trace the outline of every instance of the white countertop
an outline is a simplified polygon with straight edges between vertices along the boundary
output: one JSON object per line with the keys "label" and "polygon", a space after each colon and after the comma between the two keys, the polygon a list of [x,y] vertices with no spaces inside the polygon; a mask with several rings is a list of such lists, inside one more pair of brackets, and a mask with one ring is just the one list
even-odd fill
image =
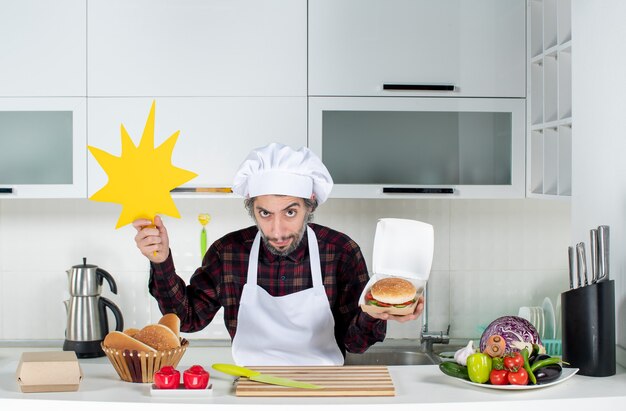
{"label": "white countertop", "polygon": [[342,410],[379,410],[382,404],[385,409],[407,411],[406,404],[419,404],[419,410],[439,410],[456,409],[484,411],[486,406],[504,410],[557,409],[567,406],[568,411],[586,408],[587,410],[611,407],[615,410],[622,409],[626,401],[626,370],[618,365],[616,376],[597,378],[576,375],[560,384],[535,390],[513,391],[502,391],[472,386],[441,373],[437,366],[390,366],[389,370],[396,389],[396,397],[272,398],[243,398],[235,396],[232,384],[233,378],[212,370],[211,364],[219,362],[227,363],[232,362],[230,347],[195,347],[191,345],[177,368],[184,369],[194,364],[201,364],[210,371],[213,391],[211,396],[197,399],[181,396],[177,398],[157,398],[150,395],[150,384],[138,384],[121,381],[113,368],[105,357],[93,359],[79,359],[84,377],[77,392],[54,393],[21,393],[15,379],[15,373],[21,353],[27,351],[39,351],[60,350],[60,347],[18,347],[0,348],[0,409],[14,409],[30,405],[47,409],[79,409],[100,410],[123,409],[142,410],[167,409],[184,404],[186,408],[207,410],[207,405],[213,410],[249,410],[252,404],[255,411],[264,410],[303,408],[317,409],[321,406],[341,405]]}

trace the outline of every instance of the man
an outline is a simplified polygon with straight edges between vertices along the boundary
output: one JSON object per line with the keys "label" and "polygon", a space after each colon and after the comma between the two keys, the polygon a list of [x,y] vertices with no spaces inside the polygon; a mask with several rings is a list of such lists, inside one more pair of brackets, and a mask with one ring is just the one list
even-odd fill
{"label": "man", "polygon": [[138,220],[133,223],[138,232],[135,238],[138,248],[151,262],[149,289],[163,313],[174,312],[181,318],[181,331],[190,332],[197,331],[208,325],[220,307],[224,307],[225,324],[231,336],[233,358],[237,364],[258,365],[342,365],[346,351],[360,353],[386,336],[386,320],[409,321],[418,317],[424,308],[422,299],[413,314],[399,317],[386,314],[372,315],[362,312],[358,305],[358,299],[368,280],[367,268],[358,245],[346,235],[311,222],[316,207],[327,199],[333,184],[331,177],[319,158],[306,148],[296,151],[284,145],[274,143],[253,151],[242,164],[234,179],[233,191],[246,198],[245,205],[257,225],[227,234],[212,245],[204,256],[202,266],[192,275],[189,286],[175,273],[167,232],[160,218],[156,217],[152,228],[150,220]]}

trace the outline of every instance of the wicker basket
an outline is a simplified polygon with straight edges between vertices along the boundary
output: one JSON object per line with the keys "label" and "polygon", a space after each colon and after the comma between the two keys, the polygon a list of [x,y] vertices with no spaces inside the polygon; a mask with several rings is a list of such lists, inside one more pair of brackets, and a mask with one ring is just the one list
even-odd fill
{"label": "wicker basket", "polygon": [[102,344],[102,348],[108,358],[120,377],[123,381],[139,383],[152,383],[154,373],[164,366],[171,366],[176,367],[187,349],[189,342],[185,339],[181,339],[181,346],[177,348],[164,351],[150,352],[131,350],[120,350],[108,348]]}

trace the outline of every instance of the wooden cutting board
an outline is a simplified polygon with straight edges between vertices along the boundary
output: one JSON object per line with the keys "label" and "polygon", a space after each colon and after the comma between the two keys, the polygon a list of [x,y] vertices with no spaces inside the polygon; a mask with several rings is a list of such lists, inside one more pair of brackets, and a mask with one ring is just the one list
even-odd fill
{"label": "wooden cutting board", "polygon": [[342,396],[395,396],[395,388],[386,366],[267,366],[265,367],[247,367],[265,374],[307,382],[322,386],[324,389],[305,389],[272,385],[251,381],[246,378],[240,378],[236,384],[236,396],[263,397],[319,397]]}

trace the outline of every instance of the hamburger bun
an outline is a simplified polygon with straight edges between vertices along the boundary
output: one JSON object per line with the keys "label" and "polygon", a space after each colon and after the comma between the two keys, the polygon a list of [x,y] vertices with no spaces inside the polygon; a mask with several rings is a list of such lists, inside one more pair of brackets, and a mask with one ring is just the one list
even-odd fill
{"label": "hamburger bun", "polygon": [[176,314],[172,313],[168,313],[161,318],[158,323],[167,327],[174,332],[178,339],[180,337],[180,319]]}
{"label": "hamburger bun", "polygon": [[417,304],[417,290],[414,284],[407,280],[397,277],[388,277],[377,281],[371,286],[370,290],[366,293],[365,302],[361,307],[363,311],[372,314],[387,313],[393,315],[407,315],[413,313]]}
{"label": "hamburger bun", "polygon": [[127,350],[131,351],[136,350],[142,352],[157,352],[154,348],[141,342],[134,338],[122,332],[118,331],[113,331],[108,333],[103,342],[103,344],[105,347],[122,351]]}
{"label": "hamburger bun", "polygon": [[180,347],[180,340],[172,330],[161,324],[150,324],[141,329],[138,333],[134,335],[134,338],[158,351],[168,350]]}

